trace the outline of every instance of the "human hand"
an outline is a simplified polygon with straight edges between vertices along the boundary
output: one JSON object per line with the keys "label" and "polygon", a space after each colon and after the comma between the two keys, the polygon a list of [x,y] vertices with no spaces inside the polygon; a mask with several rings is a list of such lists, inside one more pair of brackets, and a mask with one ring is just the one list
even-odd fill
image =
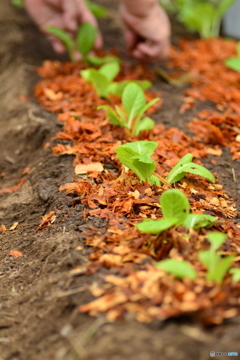
{"label": "human hand", "polygon": [[[56,52],[61,53],[65,52],[65,49],[63,45],[60,40],[52,35],[48,34],[46,30],[47,26],[54,26],[67,31],[72,38],[75,38],[79,27],[83,22],[88,22],[97,28],[98,28],[97,22],[95,18],[89,10],[85,4],[84,0],[25,0],[26,9],[29,14],[41,31],[44,33],[51,43],[53,47]],[[97,49],[101,48],[103,42],[100,33],[98,33],[94,48]]]}
{"label": "human hand", "polygon": [[139,8],[141,1],[134,7],[132,2],[126,0],[122,2],[120,9],[120,14],[125,27],[125,38],[126,48],[129,55],[143,61],[151,61],[165,59],[168,55],[170,43],[171,28],[169,20],[167,15],[157,2],[153,2],[153,4],[145,14],[139,14]]}

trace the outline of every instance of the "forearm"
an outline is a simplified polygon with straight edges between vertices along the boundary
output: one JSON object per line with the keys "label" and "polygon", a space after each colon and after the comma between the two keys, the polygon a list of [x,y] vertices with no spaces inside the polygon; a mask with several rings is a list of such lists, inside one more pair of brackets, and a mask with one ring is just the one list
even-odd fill
{"label": "forearm", "polygon": [[133,15],[141,17],[145,17],[152,9],[158,2],[158,0],[121,0],[122,4],[124,5],[128,12],[132,14]]}

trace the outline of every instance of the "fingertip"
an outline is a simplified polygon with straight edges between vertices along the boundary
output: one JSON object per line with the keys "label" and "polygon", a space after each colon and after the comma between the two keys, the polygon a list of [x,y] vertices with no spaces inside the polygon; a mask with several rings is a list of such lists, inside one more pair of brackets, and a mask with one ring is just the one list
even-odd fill
{"label": "fingertip", "polygon": [[101,34],[101,33],[98,32],[98,33],[94,46],[95,49],[98,50],[102,48],[103,46],[103,42],[104,44],[103,39],[103,38]]}
{"label": "fingertip", "polygon": [[55,52],[56,52],[60,54],[61,54],[67,51],[66,50],[65,48],[60,42],[56,41],[52,41],[52,46]]}

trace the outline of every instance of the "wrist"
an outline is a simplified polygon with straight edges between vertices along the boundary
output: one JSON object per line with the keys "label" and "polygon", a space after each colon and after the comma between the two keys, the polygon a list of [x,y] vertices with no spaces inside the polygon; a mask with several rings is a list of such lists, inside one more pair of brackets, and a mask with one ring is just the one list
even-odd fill
{"label": "wrist", "polygon": [[130,14],[139,17],[147,17],[150,12],[157,6],[159,5],[158,0],[122,0],[122,3],[123,5]]}

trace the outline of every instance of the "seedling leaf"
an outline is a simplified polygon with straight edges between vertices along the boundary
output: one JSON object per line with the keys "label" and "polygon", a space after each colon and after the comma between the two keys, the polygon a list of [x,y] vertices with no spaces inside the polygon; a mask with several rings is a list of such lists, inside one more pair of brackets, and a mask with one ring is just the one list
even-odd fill
{"label": "seedling leaf", "polygon": [[144,160],[145,156],[144,155],[142,156],[134,157],[131,159],[135,159],[132,162],[131,168],[130,169],[134,171],[137,174],[141,181],[146,181],[150,182],[150,179],[152,175],[156,168],[156,165],[153,159],[152,158],[150,163],[150,161],[146,162]]}
{"label": "seedling leaf", "polygon": [[103,18],[105,17],[107,13],[107,9],[106,8],[95,3],[89,0],[85,0],[86,3],[89,9],[96,18]]}
{"label": "seedling leaf", "polygon": [[234,260],[235,255],[231,255],[229,256],[228,256],[219,261],[217,265],[214,269],[213,271],[208,272],[206,279],[208,280],[212,280],[219,284],[222,283],[223,280],[228,270],[232,264]]}
{"label": "seedling leaf", "polygon": [[[121,146],[121,148],[127,148],[132,150],[135,154],[151,156],[154,152],[155,149],[157,148],[158,144],[157,142],[149,141],[136,141],[138,142],[128,143],[127,143]],[[120,148],[119,146],[118,148]]]}
{"label": "seedling leaf", "polygon": [[118,74],[120,71],[120,67],[118,63],[116,62],[112,62],[114,63],[108,63],[103,65],[98,71],[108,79],[109,82],[109,86],[112,81]]}
{"label": "seedling leaf", "polygon": [[236,71],[240,72],[240,58],[230,58],[225,61],[225,65],[229,68]]}
{"label": "seedling leaf", "polygon": [[161,183],[158,177],[154,175],[153,174],[150,178],[150,183],[158,186],[161,186]]}
{"label": "seedling leaf", "polygon": [[165,191],[160,198],[160,204],[162,209],[162,213],[165,219],[166,218],[177,218],[178,220],[176,224],[177,225],[181,225],[185,220],[189,213],[190,207],[189,202],[186,196],[180,191],[176,189],[172,189]]}
{"label": "seedling leaf", "polygon": [[185,220],[182,224],[185,227],[189,229],[191,228],[194,229],[198,229],[204,227],[208,227],[213,225],[217,219],[214,217],[210,215],[204,214],[188,214],[188,215]]}
{"label": "seedling leaf", "polygon": [[210,232],[212,233],[208,233],[208,239],[211,244],[211,248],[215,251],[216,250],[224,243],[227,238],[227,235],[225,233],[217,232]]}
{"label": "seedling leaf", "polygon": [[137,124],[135,125],[138,125],[134,127],[134,132],[133,132],[135,136],[138,136],[141,131],[150,130],[152,130],[153,129],[155,124],[153,120],[151,118],[147,117],[145,117]]}
{"label": "seedling leaf", "polygon": [[54,26],[48,26],[47,25],[46,30],[48,33],[53,35],[60,39],[65,47],[72,61],[73,61],[74,47],[74,42],[67,32],[61,29]]}
{"label": "seedling leaf", "polygon": [[103,106],[99,106],[98,109],[103,109],[107,110],[107,113],[110,120],[113,125],[124,127],[127,125],[122,121],[121,120],[114,111],[113,109],[106,105],[101,105]]}
{"label": "seedling leaf", "polygon": [[92,84],[100,97],[106,98],[108,96],[108,92],[109,80],[102,74],[97,70],[95,69],[89,68],[91,69],[88,69],[80,71],[81,76],[87,81],[91,83],[93,83]]}
{"label": "seedling leaf", "polygon": [[154,220],[146,219],[136,225],[137,229],[142,232],[144,233],[148,233],[159,234],[163,231],[168,229],[172,226],[176,224],[178,220],[177,218],[170,218],[166,219]]}
{"label": "seedling leaf", "polygon": [[182,261],[174,259],[168,259],[161,261],[156,264],[156,267],[161,269],[168,273],[169,273],[180,279],[185,278],[189,278],[193,280],[195,279],[197,275],[195,270],[190,263],[186,261]]}
{"label": "seedling leaf", "polygon": [[235,283],[239,282],[240,280],[240,269],[238,268],[233,268],[229,270],[229,273],[232,274],[232,282]]}
{"label": "seedling leaf", "polygon": [[138,84],[133,83],[129,83],[125,88],[123,92],[122,102],[123,104],[124,109],[128,115],[129,119],[133,119],[134,117],[138,115],[138,114],[145,105],[146,103],[145,95],[143,91]]}
{"label": "seedling leaf", "polygon": [[86,57],[88,54],[93,48],[97,34],[97,31],[95,27],[89,23],[87,22],[83,23],[82,23],[77,35],[76,40],[77,47],[79,51],[82,55],[84,57]]}
{"label": "seedling leaf", "polygon": [[125,166],[135,172],[138,177],[139,177],[140,181],[146,181],[151,182],[151,177],[156,168],[156,165],[153,159],[149,157],[154,151],[158,144],[156,142],[146,141],[138,141],[140,142],[128,143],[120,146],[116,148],[117,157],[121,162]]}
{"label": "seedling leaf", "polygon": [[24,8],[25,6],[24,2],[22,1],[24,0],[11,0],[11,4],[16,7],[19,8]]}
{"label": "seedling leaf", "polygon": [[192,162],[191,163],[192,154],[186,154],[174,167],[170,172],[166,179],[170,184],[172,184],[178,181],[184,177],[186,173],[192,173],[206,178],[210,181],[214,183],[215,183],[215,179],[211,172],[202,166],[199,165]]}
{"label": "seedling leaf", "polygon": [[107,56],[103,57],[93,56],[87,56],[87,60],[91,65],[96,66],[101,66],[107,63],[112,63],[114,62],[121,63],[121,59],[115,56]]}

